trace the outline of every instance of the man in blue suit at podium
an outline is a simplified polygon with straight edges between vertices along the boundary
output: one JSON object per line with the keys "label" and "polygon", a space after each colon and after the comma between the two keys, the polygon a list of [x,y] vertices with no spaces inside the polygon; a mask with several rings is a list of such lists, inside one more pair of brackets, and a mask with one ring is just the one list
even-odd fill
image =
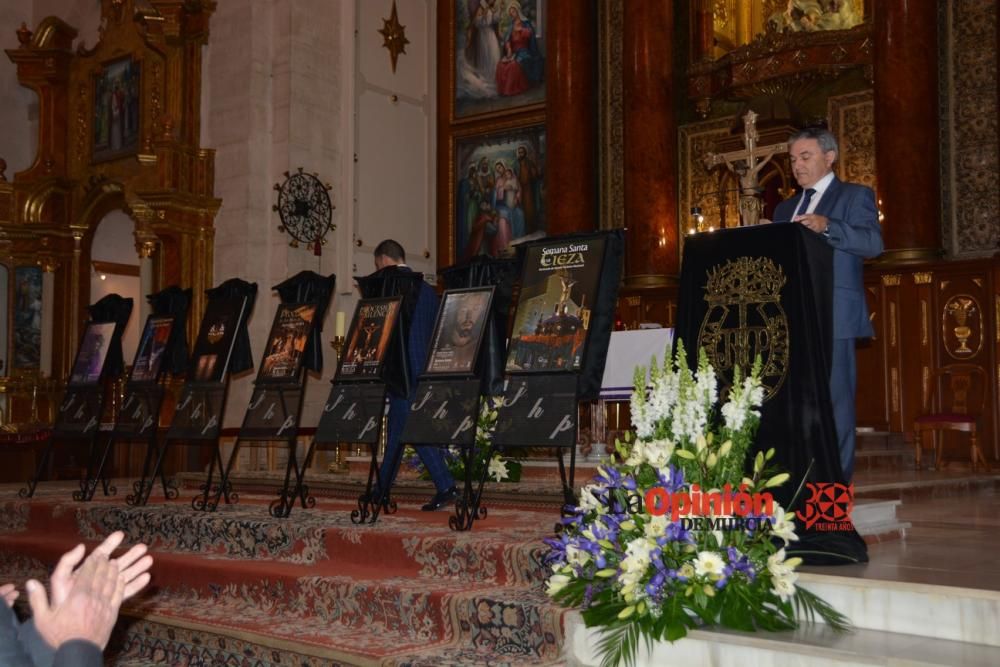
{"label": "man in blue suit at podium", "polygon": [[823,236],[833,248],[833,345],[830,390],[842,469],[847,483],[852,479],[855,448],[855,392],[856,386],[855,339],[874,336],[863,290],[863,259],[881,255],[883,245],[874,192],[866,186],[840,181],[831,169],[838,156],[838,145],[832,133],[822,128],[807,128],[791,136],[788,143],[792,171],[802,190],[798,195],[778,204],[774,216],[776,222],[796,222]]}

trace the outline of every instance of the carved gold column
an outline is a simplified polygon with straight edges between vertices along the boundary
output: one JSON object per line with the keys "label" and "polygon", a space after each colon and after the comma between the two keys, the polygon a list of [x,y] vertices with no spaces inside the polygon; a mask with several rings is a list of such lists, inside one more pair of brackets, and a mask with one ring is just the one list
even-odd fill
{"label": "carved gold column", "polygon": [[140,298],[139,311],[140,317],[139,321],[143,326],[151,311],[151,306],[146,297],[155,291],[152,256],[156,249],[156,237],[150,233],[141,234],[136,229],[136,248],[139,258]]}
{"label": "carved gold column", "polygon": [[79,340],[80,330],[80,288],[81,255],[82,251],[81,242],[85,231],[75,228],[72,233],[73,239],[73,254],[71,270],[70,312],[71,316],[68,335],[70,344],[64,346],[63,368],[69,369],[73,361],[72,356],[75,352],[75,348]]}
{"label": "carved gold column", "polygon": [[53,257],[43,257],[38,261],[43,271],[42,280],[42,310],[40,352],[40,375],[45,378],[52,377],[53,360],[52,356],[53,344],[53,336],[55,323],[54,312],[55,284],[55,272],[58,267],[58,263]]}

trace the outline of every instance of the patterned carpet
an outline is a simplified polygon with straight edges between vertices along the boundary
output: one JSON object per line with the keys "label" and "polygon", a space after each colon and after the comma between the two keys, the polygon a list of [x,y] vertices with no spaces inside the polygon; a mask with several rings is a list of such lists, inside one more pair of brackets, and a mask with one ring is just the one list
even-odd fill
{"label": "patterned carpet", "polygon": [[190,509],[190,497],[131,509],[119,497],[80,504],[69,499],[70,487],[53,485],[40,490],[33,501],[20,501],[9,487],[0,490],[0,582],[42,578],[58,557],[79,540],[96,541],[115,529],[125,530],[129,540],[147,542],[156,556],[150,593],[128,604],[109,650],[109,665],[304,665],[559,665],[562,646],[562,609],[549,603],[543,592],[542,538],[550,535],[559,513],[552,510],[495,509],[469,533],[455,533],[447,527],[448,512],[426,513],[405,502],[396,514],[382,517],[376,525],[355,526],[349,519],[352,502],[322,498],[312,510],[295,509],[289,519],[272,519],[266,509],[271,496],[241,494],[240,503],[206,515]]}

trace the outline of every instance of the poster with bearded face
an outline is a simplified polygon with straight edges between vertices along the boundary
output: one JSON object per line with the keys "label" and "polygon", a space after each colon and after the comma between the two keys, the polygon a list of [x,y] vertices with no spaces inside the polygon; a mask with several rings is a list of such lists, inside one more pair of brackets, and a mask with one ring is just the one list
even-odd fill
{"label": "poster with bearded face", "polygon": [[483,334],[490,321],[490,308],[493,292],[493,287],[445,291],[443,296],[435,328],[431,340],[431,348],[426,369],[426,374],[443,375],[472,374],[475,370],[477,355]]}

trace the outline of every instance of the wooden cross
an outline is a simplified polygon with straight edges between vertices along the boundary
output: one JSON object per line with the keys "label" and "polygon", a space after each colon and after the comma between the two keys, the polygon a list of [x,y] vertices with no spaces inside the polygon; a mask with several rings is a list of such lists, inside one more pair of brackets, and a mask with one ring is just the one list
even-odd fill
{"label": "wooden cross", "polygon": [[703,160],[706,167],[710,171],[720,164],[725,164],[727,168],[737,176],[740,184],[740,213],[743,226],[757,225],[763,208],[763,203],[760,197],[761,189],[758,182],[758,174],[774,155],[787,152],[787,146],[784,142],[757,147],[759,136],[756,126],[757,113],[749,109],[743,117],[745,129],[744,134],[744,149],[725,153],[707,153]]}

